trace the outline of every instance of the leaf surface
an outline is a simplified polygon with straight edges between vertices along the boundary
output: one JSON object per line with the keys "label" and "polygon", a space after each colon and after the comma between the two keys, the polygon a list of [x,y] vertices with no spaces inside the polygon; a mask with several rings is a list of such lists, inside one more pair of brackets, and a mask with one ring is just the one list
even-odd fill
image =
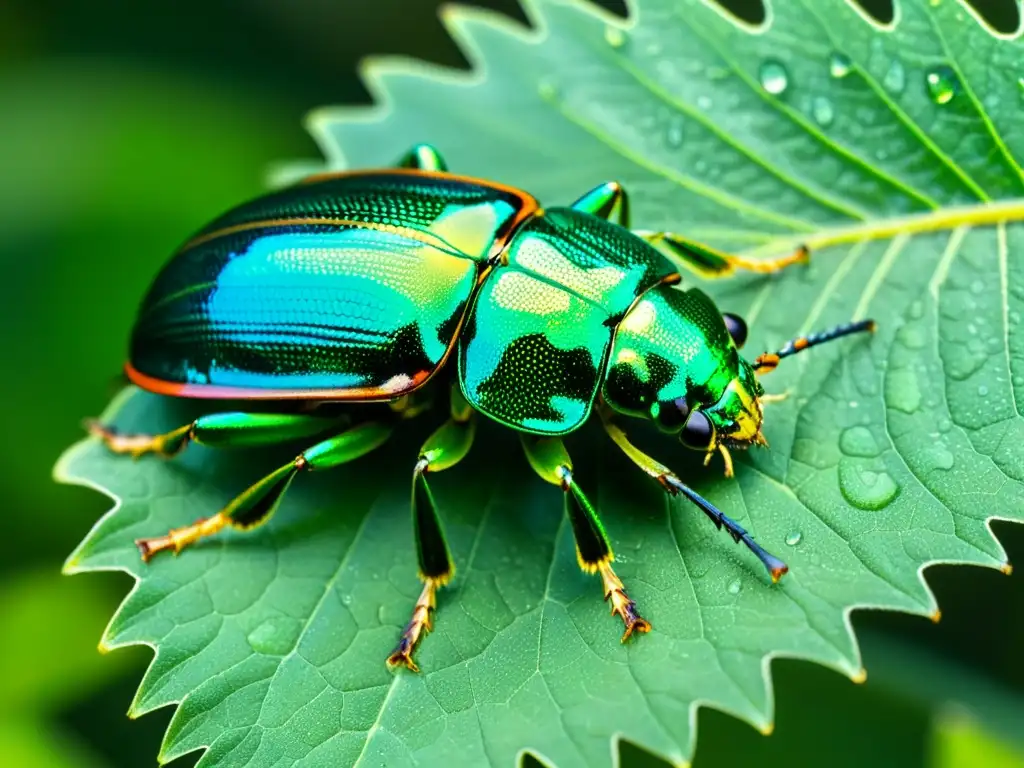
{"label": "leaf surface", "polygon": [[[991,518],[1024,519],[1024,251],[1020,40],[997,37],[957,0],[900,2],[893,27],[880,28],[842,0],[776,0],[764,28],[745,28],[714,5],[693,0],[645,0],[622,23],[580,2],[531,1],[532,32],[494,16],[451,8],[444,18],[475,66],[469,75],[405,63],[372,62],[365,71],[381,107],[320,111],[310,123],[332,167],[384,165],[417,141],[437,144],[454,170],[524,186],[550,205],[565,204],[609,177],[627,184],[636,227],[672,229],[753,256],[784,253],[805,242],[813,249],[812,263],[770,279],[741,277],[705,285],[723,309],[743,314],[751,325],[751,355],[814,329],[869,315],[880,323],[872,339],[848,339],[787,361],[765,382],[790,399],[768,407],[765,431],[772,447],[740,457],[735,482],[697,466],[668,441],[656,453],[791,565],[790,574],[773,587],[757,562],[683,502],[666,498],[589,428],[568,445],[616,545],[619,573],[653,625],[653,632],[623,647],[594,580],[579,573],[558,493],[531,475],[512,434],[484,428],[471,459],[434,480],[459,572],[417,657],[425,673],[391,675],[382,664],[416,598],[407,498],[411,468],[429,425],[417,425],[379,452],[328,475],[300,478],[278,516],[256,534],[232,534],[144,568],[130,542],[209,513],[289,454],[189,451],[171,463],[119,460],[87,441],[64,456],[58,476],[101,488],[119,501],[68,562],[71,570],[124,569],[140,580],[106,632],[107,646],[147,642],[158,651],[132,709],[135,714],[180,701],[161,758],[208,746],[203,765],[510,764],[527,749],[561,767],[611,764],[614,738],[626,738],[681,763],[693,753],[697,706],[721,708],[768,731],[773,717],[768,661],[776,655],[814,660],[859,678],[863,673],[848,614],[860,606],[931,615],[938,609],[921,573],[929,563],[967,563],[1006,569],[1005,554],[987,527]],[[171,429],[193,416],[188,406],[137,393],[113,405],[106,416],[128,430]]]}

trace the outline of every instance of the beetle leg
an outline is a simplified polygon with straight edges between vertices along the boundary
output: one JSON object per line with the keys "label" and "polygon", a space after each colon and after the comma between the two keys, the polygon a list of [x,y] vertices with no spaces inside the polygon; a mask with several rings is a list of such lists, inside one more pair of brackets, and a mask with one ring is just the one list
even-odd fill
{"label": "beetle leg", "polygon": [[625,190],[618,182],[610,181],[597,186],[586,193],[573,203],[571,207],[576,210],[600,217],[625,228],[629,228],[630,217],[629,212],[628,197]]}
{"label": "beetle leg", "polygon": [[144,562],[161,551],[172,550],[176,553],[198,540],[214,534],[229,525],[238,529],[247,530],[261,525],[272,515],[295,476],[302,471],[329,469],[360,457],[380,446],[391,435],[392,427],[370,422],[355,427],[314,445],[299,454],[295,459],[262,478],[239,495],[213,516],[201,519],[189,526],[172,530],[164,536],[135,540]]}
{"label": "beetle leg", "polygon": [[667,467],[638,449],[628,439],[625,433],[612,420],[607,408],[599,408],[605,430],[620,449],[641,469],[660,483],[665,491],[673,495],[681,493],[700,508],[720,530],[723,526],[736,543],[744,543],[761,561],[770,573],[773,582],[777,582],[788,570],[788,566],[782,561],[762,548],[750,535],[747,531],[684,483]]}
{"label": "beetle leg", "polygon": [[437,172],[446,172],[448,166],[436,148],[428,144],[416,144],[398,161],[398,167]]}
{"label": "beetle leg", "polygon": [[656,248],[675,262],[681,264],[700,276],[707,278],[725,277],[738,269],[758,273],[773,273],[793,264],[806,263],[809,259],[809,249],[802,245],[789,255],[771,259],[752,259],[720,251],[676,233],[641,230],[633,230],[634,234],[640,237]]}
{"label": "beetle leg", "polygon": [[640,616],[635,603],[627,594],[623,584],[612,568],[614,557],[607,535],[595,509],[573,478],[571,460],[559,438],[540,438],[529,435],[522,435],[523,446],[530,464],[541,478],[562,488],[566,497],[566,512],[573,529],[579,565],[585,573],[601,573],[606,602],[610,601],[613,613],[621,618],[626,628],[620,641],[625,642],[635,633],[645,633],[651,630],[650,623]]}
{"label": "beetle leg", "polygon": [[455,465],[469,453],[475,434],[474,413],[456,383],[451,390],[451,418],[429,437],[423,446],[414,469],[412,492],[412,515],[420,578],[424,583],[424,587],[398,643],[386,661],[389,667],[402,665],[415,672],[419,669],[411,657],[422,634],[432,628],[432,616],[436,603],[436,590],[448,583],[454,574],[454,568],[439,516],[438,510],[426,478],[427,473],[445,470]]}
{"label": "beetle leg", "polygon": [[166,433],[155,435],[121,433],[111,426],[104,425],[97,421],[87,421],[86,427],[90,434],[100,438],[111,451],[120,454],[129,454],[136,458],[148,453],[155,453],[166,458],[176,455],[191,441],[215,447],[239,447],[268,445],[305,437],[311,437],[338,426],[346,417],[325,417],[301,414],[287,414],[231,412],[205,415],[186,425]]}

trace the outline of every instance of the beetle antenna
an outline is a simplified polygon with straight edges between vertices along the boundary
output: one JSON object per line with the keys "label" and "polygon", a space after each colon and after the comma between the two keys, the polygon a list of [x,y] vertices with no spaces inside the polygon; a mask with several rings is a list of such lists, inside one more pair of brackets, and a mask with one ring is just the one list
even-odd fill
{"label": "beetle antenna", "polygon": [[877,324],[872,320],[862,320],[837,326],[831,329],[796,338],[787,342],[780,350],[774,353],[765,353],[756,359],[753,366],[756,373],[767,373],[775,369],[781,359],[821,344],[859,332],[874,332]]}

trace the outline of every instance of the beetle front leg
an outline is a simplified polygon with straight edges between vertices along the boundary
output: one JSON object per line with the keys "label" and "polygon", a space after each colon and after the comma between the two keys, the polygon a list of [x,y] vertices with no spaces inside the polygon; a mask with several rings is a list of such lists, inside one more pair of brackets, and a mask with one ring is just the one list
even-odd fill
{"label": "beetle front leg", "polygon": [[95,421],[87,422],[86,427],[90,434],[101,439],[113,453],[130,454],[134,459],[151,452],[168,459],[182,451],[190,441],[214,447],[244,447],[263,446],[316,435],[338,426],[348,417],[323,417],[300,414],[226,412],[205,415],[186,425],[162,434],[123,434],[111,426]]}
{"label": "beetle front leg", "polygon": [[299,454],[294,460],[265,476],[236,497],[213,516],[201,519],[189,526],[171,530],[164,536],[135,540],[143,560],[147,561],[160,551],[172,550],[177,554],[185,547],[214,534],[228,526],[243,530],[250,530],[266,522],[277,508],[286,490],[299,472],[329,469],[363,456],[381,445],[391,435],[392,427],[374,423],[365,423],[318,443]]}
{"label": "beetle front leg", "polygon": [[435,172],[444,172],[448,170],[446,162],[436,148],[428,144],[417,144],[408,151],[398,162],[398,167]]}
{"label": "beetle front leg", "polygon": [[541,478],[563,489],[566,499],[566,512],[572,527],[576,544],[578,563],[585,573],[599,572],[602,578],[605,600],[610,601],[613,613],[621,618],[626,627],[620,641],[625,642],[635,633],[650,632],[651,624],[640,616],[635,603],[627,594],[623,584],[612,568],[614,557],[607,535],[595,509],[573,478],[571,461],[560,439],[522,435],[522,441],[529,463]]}
{"label": "beetle front leg", "polygon": [[665,491],[673,495],[681,493],[701,509],[720,530],[723,526],[736,543],[744,543],[758,558],[768,570],[773,582],[777,582],[788,570],[788,566],[782,561],[762,548],[750,535],[747,531],[684,483],[667,467],[638,449],[628,439],[624,432],[613,422],[606,406],[599,409],[604,428],[615,443],[640,469],[659,482]]}
{"label": "beetle front leg", "polygon": [[801,245],[792,254],[772,259],[753,259],[717,250],[677,233],[641,230],[633,230],[634,234],[642,238],[677,263],[681,264],[703,278],[714,278],[727,276],[738,270],[764,274],[776,272],[788,266],[808,262],[810,253],[808,247]]}
{"label": "beetle front leg", "polygon": [[411,656],[421,636],[432,629],[432,614],[436,605],[436,590],[448,583],[454,574],[454,568],[436,504],[426,478],[427,473],[445,470],[455,465],[469,453],[475,434],[474,413],[456,384],[451,389],[451,418],[429,437],[421,449],[413,474],[412,501],[412,515],[420,578],[424,583],[424,587],[397,645],[386,661],[389,667],[403,666],[415,672],[419,670]]}

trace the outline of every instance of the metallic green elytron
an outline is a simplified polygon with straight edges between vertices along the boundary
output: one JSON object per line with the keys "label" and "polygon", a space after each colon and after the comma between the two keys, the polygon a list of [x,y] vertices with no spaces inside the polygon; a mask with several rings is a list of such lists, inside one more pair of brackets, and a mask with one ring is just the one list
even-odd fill
{"label": "metallic green elytron", "polygon": [[[627,195],[617,183],[601,184],[569,207],[542,209],[531,195],[496,183],[449,174],[436,150],[422,144],[409,152],[397,169],[322,175],[252,201],[220,217],[188,241],[158,276],[143,303],[132,335],[127,374],[142,389],[174,397],[266,401],[255,411],[214,413],[162,435],[127,435],[95,423],[90,429],[116,453],[174,455],[192,441],[212,446],[255,446],[309,437],[315,444],[246,490],[213,516],[155,538],[136,541],[145,561],[162,550],[177,551],[228,526],[247,530],[268,520],[297,473],[337,466],[369,453],[389,438],[398,423],[425,411],[439,385],[450,388],[450,418],[426,442],[413,469],[412,515],[423,592],[388,664],[417,669],[411,655],[422,632],[430,627],[436,592],[455,572],[426,475],[456,465],[471,449],[477,412],[520,432],[529,462],[541,477],[564,490],[581,568],[600,573],[606,599],[625,624],[624,638],[650,629],[612,568],[613,553],[598,513],[573,478],[572,464],[559,436],[573,432],[596,411],[608,434],[627,456],[672,494],[682,493],[761,560],[776,581],[788,568],[760,547],[745,530],[684,484],[673,472],[632,445],[616,420],[622,415],[647,419],[691,448],[723,458],[727,475],[733,472],[729,448],[761,443],[763,389],[757,378],[787,356],[830,339],[874,328],[867,320],[794,341],[751,364],[738,355],[747,333],[741,318],[720,312],[704,292],[683,287],[677,263],[711,276],[739,269],[768,272],[806,259],[806,250],[772,261],[753,261],[718,252],[673,233],[630,231]],[[348,414],[313,406],[339,402],[380,402],[378,414],[352,427]]]}

